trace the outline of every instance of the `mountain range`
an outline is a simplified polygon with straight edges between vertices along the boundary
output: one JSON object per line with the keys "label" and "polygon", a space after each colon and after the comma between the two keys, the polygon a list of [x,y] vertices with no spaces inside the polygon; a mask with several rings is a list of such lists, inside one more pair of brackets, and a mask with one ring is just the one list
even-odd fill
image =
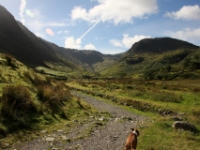
{"label": "mountain range", "polygon": [[[132,45],[130,49],[123,53],[114,55],[103,54],[97,51],[91,50],[79,50],[60,47],[55,44],[38,37],[26,28],[23,24],[18,21],[2,6],[0,6],[0,53],[6,54],[10,55],[27,66],[35,69],[41,71],[41,67],[43,73],[48,73],[46,69],[58,71],[66,74],[86,74],[89,76],[116,77],[121,77],[126,76],[139,78],[141,77],[157,79],[158,78],[164,79],[162,74],[166,74],[165,71],[168,71],[168,79],[184,76],[189,72],[194,74],[198,77],[200,77],[200,58],[200,47],[188,42],[167,37],[144,39]],[[189,75],[193,77],[195,75]]]}

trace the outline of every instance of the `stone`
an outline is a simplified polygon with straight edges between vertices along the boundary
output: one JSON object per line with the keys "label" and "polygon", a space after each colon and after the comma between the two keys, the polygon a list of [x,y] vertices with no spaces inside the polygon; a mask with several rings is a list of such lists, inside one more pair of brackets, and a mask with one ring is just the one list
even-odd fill
{"label": "stone", "polygon": [[99,121],[104,121],[104,118],[102,117],[103,118],[99,118]]}
{"label": "stone", "polygon": [[61,130],[57,130],[58,133],[63,133],[65,131]]}
{"label": "stone", "polygon": [[61,139],[65,141],[70,141],[68,140],[70,139],[65,136],[61,136]]}
{"label": "stone", "polygon": [[48,142],[52,142],[56,139],[53,137],[47,137],[46,140]]}
{"label": "stone", "polygon": [[44,134],[49,132],[45,130],[41,130],[40,133]]}

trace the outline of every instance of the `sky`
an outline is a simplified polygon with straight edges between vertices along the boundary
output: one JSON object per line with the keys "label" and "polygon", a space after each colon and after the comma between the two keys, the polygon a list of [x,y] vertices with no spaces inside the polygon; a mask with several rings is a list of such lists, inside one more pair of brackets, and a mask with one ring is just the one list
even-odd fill
{"label": "sky", "polygon": [[200,47],[200,0],[0,0],[0,5],[4,6],[14,17],[14,18],[22,23],[32,32],[39,37],[40,37],[61,47],[70,48],[81,50],[95,50],[105,54],[115,54],[124,52],[130,49],[132,45],[140,40],[145,38],[168,37],[177,38],[194,44]]}

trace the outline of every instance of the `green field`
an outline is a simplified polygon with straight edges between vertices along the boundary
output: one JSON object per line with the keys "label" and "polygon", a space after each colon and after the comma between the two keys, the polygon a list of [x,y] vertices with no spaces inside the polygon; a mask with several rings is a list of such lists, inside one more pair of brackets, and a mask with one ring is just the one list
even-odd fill
{"label": "green field", "polygon": [[193,133],[189,131],[175,131],[172,127],[173,122],[175,117],[193,124],[200,130],[200,84],[199,80],[166,81],[147,81],[143,80],[121,79],[114,79],[110,80],[85,80],[77,81],[74,80],[66,83],[71,89],[86,93],[102,99],[106,99],[108,103],[112,103],[134,113],[146,116],[151,118],[154,122],[149,124],[138,126],[142,136],[139,137],[140,149],[159,150],[171,149],[175,150],[190,149],[199,149],[200,145],[200,133]]}

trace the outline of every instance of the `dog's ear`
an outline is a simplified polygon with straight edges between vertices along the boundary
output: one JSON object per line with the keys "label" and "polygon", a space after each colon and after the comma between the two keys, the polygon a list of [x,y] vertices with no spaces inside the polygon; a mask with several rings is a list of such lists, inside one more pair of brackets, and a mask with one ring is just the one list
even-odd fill
{"label": "dog's ear", "polygon": [[134,128],[131,128],[132,131],[134,131]]}

